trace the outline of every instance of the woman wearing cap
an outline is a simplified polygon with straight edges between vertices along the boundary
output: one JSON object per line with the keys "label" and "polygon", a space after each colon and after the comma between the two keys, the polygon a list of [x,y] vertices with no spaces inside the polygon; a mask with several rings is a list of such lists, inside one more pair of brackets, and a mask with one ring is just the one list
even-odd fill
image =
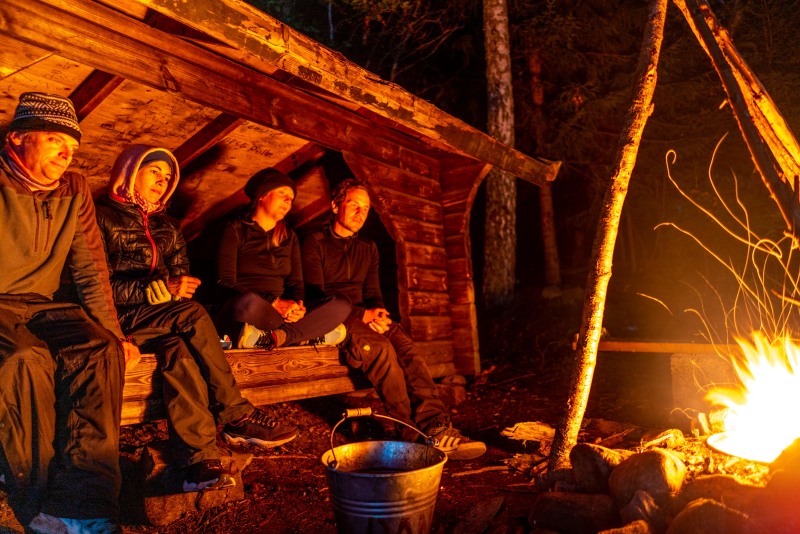
{"label": "woman wearing cap", "polygon": [[350,303],[340,297],[327,299],[308,312],[303,304],[303,283],[299,241],[295,233],[287,227],[284,219],[291,208],[296,192],[295,184],[290,177],[273,168],[266,168],[251,177],[244,190],[250,200],[247,214],[242,218],[232,221],[224,230],[218,256],[218,289],[222,294],[224,303],[219,314],[220,322],[230,319],[243,324],[238,341],[239,348],[274,348],[310,340],[338,345],[344,338],[344,328],[341,324],[351,311]]}
{"label": "woman wearing cap", "polygon": [[[216,424],[224,424],[223,435],[227,441],[234,443],[246,442],[264,447],[273,447],[295,439],[297,428],[276,422],[243,398],[235,382],[212,321],[203,307],[191,299],[201,280],[190,276],[185,243],[177,222],[165,213],[165,205],[175,190],[179,179],[179,169],[176,159],[168,150],[137,144],[126,147],[118,157],[112,169],[107,195],[97,202],[97,219],[104,242],[116,307],[123,332],[134,339],[143,352],[156,352],[163,378],[163,395],[168,414],[172,451],[181,469],[184,492],[225,487],[234,484],[233,477],[222,468],[216,442]],[[216,420],[208,408],[215,405]]]}

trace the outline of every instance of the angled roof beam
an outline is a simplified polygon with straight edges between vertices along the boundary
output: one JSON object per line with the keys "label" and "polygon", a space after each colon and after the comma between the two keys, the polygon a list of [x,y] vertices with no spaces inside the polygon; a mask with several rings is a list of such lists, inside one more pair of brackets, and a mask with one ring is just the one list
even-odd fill
{"label": "angled roof beam", "polygon": [[80,85],[73,90],[69,97],[73,101],[78,119],[82,121],[112,93],[124,80],[122,77],[99,70],[94,70]]}
{"label": "angled roof beam", "polygon": [[226,113],[222,113],[216,117],[179,146],[174,152],[176,158],[181,169],[185,168],[186,166],[222,140],[244,122],[244,120],[232,115]]}

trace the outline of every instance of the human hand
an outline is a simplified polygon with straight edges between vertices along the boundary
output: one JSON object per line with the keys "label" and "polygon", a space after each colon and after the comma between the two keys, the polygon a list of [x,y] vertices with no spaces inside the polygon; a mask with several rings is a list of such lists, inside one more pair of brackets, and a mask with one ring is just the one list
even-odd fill
{"label": "human hand", "polygon": [[307,310],[302,301],[296,301],[297,306],[290,311],[285,318],[285,322],[295,322],[301,319],[305,316]]}
{"label": "human hand", "polygon": [[139,349],[136,345],[130,342],[126,341],[121,341],[122,346],[124,355],[125,363],[127,369],[135,367],[139,363],[141,356]]}
{"label": "human hand", "polygon": [[362,319],[371,329],[381,334],[385,333],[389,328],[392,323],[392,321],[387,310],[383,308],[375,308],[366,310]]}
{"label": "human hand", "polygon": [[298,306],[296,302],[291,300],[286,300],[278,298],[272,304],[275,309],[281,316],[284,320],[288,320],[288,318],[292,311],[296,309]]}
{"label": "human hand", "polygon": [[163,280],[158,279],[153,281],[146,287],[145,291],[147,302],[151,305],[155,305],[171,301],[172,300],[172,296]]}
{"label": "human hand", "polygon": [[191,299],[197,288],[201,284],[201,280],[197,278],[189,276],[181,275],[182,276],[168,278],[167,283],[170,294],[176,297],[181,298]]}

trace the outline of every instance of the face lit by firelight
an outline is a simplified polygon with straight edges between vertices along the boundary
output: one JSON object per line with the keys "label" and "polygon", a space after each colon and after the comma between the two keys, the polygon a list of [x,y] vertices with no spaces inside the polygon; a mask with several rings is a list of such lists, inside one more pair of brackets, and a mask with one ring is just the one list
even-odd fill
{"label": "face lit by firelight", "polygon": [[360,230],[364,225],[370,209],[370,199],[368,193],[364,189],[358,188],[352,188],[347,191],[346,196],[339,206],[332,204],[332,210],[335,215],[334,220],[333,229],[336,234],[342,237],[350,237]]}

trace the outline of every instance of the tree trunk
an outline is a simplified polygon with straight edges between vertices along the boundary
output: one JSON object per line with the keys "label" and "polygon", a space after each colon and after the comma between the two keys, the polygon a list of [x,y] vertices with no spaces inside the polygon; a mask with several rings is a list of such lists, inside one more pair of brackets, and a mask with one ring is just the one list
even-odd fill
{"label": "tree trunk", "polygon": [[673,0],[676,6],[680,9],[698,40],[705,50],[720,78],[738,125],[750,152],[754,163],[764,183],[778,207],[789,231],[796,241],[800,238],[800,211],[795,184],[800,173],[800,148],[793,134],[764,88],[739,54],[727,32],[720,26],[705,0]]}
{"label": "tree trunk", "polygon": [[593,267],[588,277],[581,326],[576,353],[576,364],[572,375],[567,409],[558,426],[552,447],[548,467],[552,471],[564,465],[568,460],[569,451],[575,444],[587,404],[597,357],[597,349],[600,338],[607,290],[612,271],[612,259],[621,213],[645,124],[652,111],[652,99],[656,84],[657,66],[663,35],[667,0],[651,0],[649,18],[638,60],[636,94],[627,114],[625,126],[619,139],[615,165],[604,201],[593,247],[592,262]]}
{"label": "tree trunk", "polygon": [[[516,278],[516,184],[513,175],[492,169],[486,179],[486,211],[483,286],[483,296],[487,309],[491,309],[509,301],[513,295]],[[488,133],[500,141],[510,146],[514,146],[514,115],[510,49],[506,0],[484,0],[483,5],[488,103]]]}
{"label": "tree trunk", "polygon": [[[561,283],[560,261],[558,251],[554,217],[552,186],[549,182],[540,187],[539,195],[540,207],[540,222],[543,241],[545,268],[545,280],[547,285],[558,287]],[[531,75],[532,111],[533,125],[537,151],[541,150],[544,144],[544,118],[542,108],[544,101],[544,90],[541,78],[541,62],[539,50],[535,49],[529,57],[529,71]]]}

